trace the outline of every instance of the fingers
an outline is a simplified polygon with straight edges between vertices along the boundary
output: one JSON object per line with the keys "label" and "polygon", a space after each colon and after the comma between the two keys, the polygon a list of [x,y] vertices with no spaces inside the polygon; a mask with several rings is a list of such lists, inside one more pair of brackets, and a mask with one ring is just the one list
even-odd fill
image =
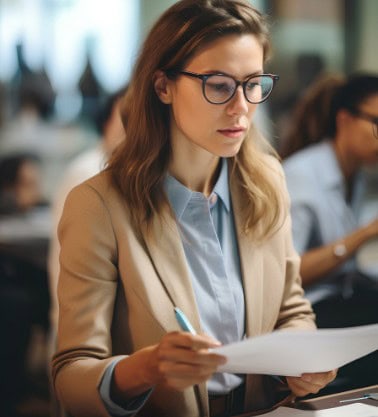
{"label": "fingers", "polygon": [[180,362],[201,365],[199,364],[219,365],[224,363],[225,359],[223,356],[209,352],[209,349],[220,345],[219,342],[208,336],[204,335],[193,335],[189,333],[179,332],[173,332],[164,337],[159,345],[158,354],[158,358],[163,361],[167,361]]}
{"label": "fingers", "polygon": [[203,363],[202,358],[206,358],[206,360],[219,362],[220,358],[224,358],[223,356],[210,352],[209,349],[221,346],[220,342],[209,336],[205,335],[194,335],[187,332],[173,332],[167,334],[161,341],[160,345],[162,357],[166,354],[170,356],[171,354],[173,359],[181,360],[184,358],[190,362],[194,361],[194,363]]}
{"label": "fingers", "polygon": [[299,377],[287,377],[287,382],[290,388],[295,395],[300,396],[304,396],[311,393],[315,394],[333,380],[334,380],[337,374],[337,370],[331,370],[333,371],[318,373],[309,373],[303,374]]}
{"label": "fingers", "polygon": [[164,361],[171,361],[180,363],[186,363],[196,365],[207,364],[211,365],[218,366],[225,363],[225,359],[223,356],[212,353],[205,349],[196,350],[188,349],[182,349],[173,348],[169,349],[159,349],[158,354],[159,360]]}
{"label": "fingers", "polygon": [[372,238],[377,236],[378,234],[378,218],[377,218],[367,225],[368,236],[372,237]]}
{"label": "fingers", "polygon": [[203,349],[207,349],[221,346],[221,343],[213,338],[207,335],[194,335],[190,333],[186,332],[169,332],[162,340],[163,344],[165,342],[178,346],[184,347],[195,350]]}
{"label": "fingers", "polygon": [[209,336],[203,335],[195,335],[185,332],[173,332],[165,335],[159,344],[154,348],[154,368],[157,372],[159,381],[172,388],[180,390],[207,380],[217,370],[218,366],[226,362],[226,357],[210,352],[209,349],[220,345],[220,343]]}
{"label": "fingers", "polygon": [[212,375],[217,369],[217,365],[213,364],[197,365],[180,363],[164,362],[160,366],[160,370],[164,373],[165,377],[168,377],[180,379],[185,379],[189,378],[192,379],[201,378],[206,378]]}

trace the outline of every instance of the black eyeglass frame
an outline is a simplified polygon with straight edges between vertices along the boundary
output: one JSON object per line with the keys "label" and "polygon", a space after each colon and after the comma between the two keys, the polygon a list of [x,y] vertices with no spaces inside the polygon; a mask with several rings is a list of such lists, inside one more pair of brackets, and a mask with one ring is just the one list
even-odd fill
{"label": "black eyeglass frame", "polygon": [[372,123],[373,130],[373,134],[376,139],[378,139],[378,116],[375,116],[360,110],[351,110],[350,112],[356,117],[360,118],[369,122]]}
{"label": "black eyeglass frame", "polygon": [[[279,76],[275,74],[256,74],[249,77],[245,81],[238,80],[231,76],[221,73],[216,73],[202,74],[186,71],[181,70],[181,71],[170,70],[166,72],[168,77],[180,74],[199,79],[202,81],[202,92],[205,99],[211,104],[217,105],[221,105],[226,103],[230,101],[235,95],[238,87],[242,86],[244,96],[247,101],[252,104],[259,104],[265,102],[269,97],[274,88],[275,84],[279,79]],[[222,102],[214,102],[210,101],[206,95],[205,90],[207,80],[213,76],[221,76],[228,77],[234,80],[236,84],[235,88],[231,96]],[[249,100],[245,90],[249,80],[258,77],[269,77],[272,81],[272,85],[270,90],[266,97],[263,100],[256,102]]]}

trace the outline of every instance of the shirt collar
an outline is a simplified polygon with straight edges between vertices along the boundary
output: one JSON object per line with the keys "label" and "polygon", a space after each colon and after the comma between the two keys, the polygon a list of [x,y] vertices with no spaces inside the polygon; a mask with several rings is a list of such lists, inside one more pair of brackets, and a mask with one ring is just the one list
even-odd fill
{"label": "shirt collar", "polygon": [[213,190],[213,192],[217,194],[219,196],[228,212],[230,211],[230,195],[229,191],[228,172],[228,167],[227,160],[226,158],[222,158],[222,164],[220,173],[217,181]]}
{"label": "shirt collar", "polygon": [[[165,177],[164,186],[168,199],[178,219],[180,219],[193,195],[199,194],[190,190],[169,174]],[[229,194],[228,171],[227,159],[222,158],[221,165],[221,170],[213,191],[213,193],[217,194],[223,203],[228,212],[230,209],[230,198]]]}

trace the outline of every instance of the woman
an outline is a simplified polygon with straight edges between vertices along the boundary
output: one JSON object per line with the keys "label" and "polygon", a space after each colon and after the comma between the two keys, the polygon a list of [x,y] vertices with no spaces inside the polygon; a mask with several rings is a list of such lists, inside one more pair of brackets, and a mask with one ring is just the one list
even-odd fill
{"label": "woman", "polygon": [[[298,258],[292,247],[283,176],[277,161],[266,153],[251,122],[257,104],[268,98],[277,76],[263,75],[263,65],[268,56],[268,33],[262,16],[246,2],[226,0],[184,0],[175,4],[158,20],[145,41],[125,101],[125,113],[128,117],[126,139],[116,151],[106,171],[75,189],[68,198],[59,228],[61,245],[60,312],[58,351],[53,364],[55,387],[59,397],[70,413],[77,416],[97,416],[135,414],[142,416],[227,416],[271,406],[278,400],[276,379],[266,376],[248,376],[218,373],[217,368],[226,359],[208,350],[219,345],[281,328],[314,328],[312,312],[300,286]],[[316,392],[335,376],[335,371],[287,378],[288,385],[296,396]],[[197,331],[196,335],[180,331],[173,309],[176,305],[183,310]]]}
{"label": "woman", "polygon": [[375,165],[378,161],[378,134],[377,130],[378,110],[378,76],[359,73],[347,79],[333,75],[327,75],[318,80],[307,92],[295,109],[291,132],[288,134],[281,153],[284,159],[284,167],[292,205],[293,231],[295,247],[302,256],[300,274],[312,302],[318,301],[317,290],[326,287],[321,285],[327,280],[327,288],[337,287],[339,293],[343,286],[336,277],[345,276],[355,270],[355,263],[350,261],[362,244],[378,236],[378,218],[374,219],[368,224],[358,228],[356,209],[359,205],[361,179],[359,175],[361,167],[365,165]]}
{"label": "woman", "polygon": [[[291,131],[287,137],[281,153],[284,158],[284,168],[291,200],[291,213],[293,221],[293,234],[294,246],[301,255],[301,266],[300,271],[307,296],[313,304],[318,327],[347,327],[378,322],[378,289],[375,282],[357,271],[355,254],[363,244],[378,236],[378,216],[362,226],[358,223],[364,193],[362,167],[378,163],[378,76],[371,74],[356,74],[347,78],[335,75],[325,75],[310,87],[295,108]],[[344,381],[340,389],[348,389],[377,383],[378,361],[377,353],[342,368],[337,383]]]}

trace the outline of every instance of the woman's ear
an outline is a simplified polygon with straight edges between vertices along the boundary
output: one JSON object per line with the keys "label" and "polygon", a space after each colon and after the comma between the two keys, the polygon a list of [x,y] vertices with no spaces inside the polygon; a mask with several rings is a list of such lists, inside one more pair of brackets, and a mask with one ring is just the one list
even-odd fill
{"label": "woman's ear", "polygon": [[155,91],[161,101],[165,104],[170,104],[172,100],[171,99],[171,91],[167,76],[166,76],[165,72],[164,72],[160,70],[156,72],[155,77],[154,85]]}
{"label": "woman's ear", "polygon": [[336,117],[336,125],[338,130],[339,130],[343,127],[347,126],[349,130],[349,125],[352,120],[353,122],[353,116],[350,112],[345,109],[341,109],[337,112]]}

